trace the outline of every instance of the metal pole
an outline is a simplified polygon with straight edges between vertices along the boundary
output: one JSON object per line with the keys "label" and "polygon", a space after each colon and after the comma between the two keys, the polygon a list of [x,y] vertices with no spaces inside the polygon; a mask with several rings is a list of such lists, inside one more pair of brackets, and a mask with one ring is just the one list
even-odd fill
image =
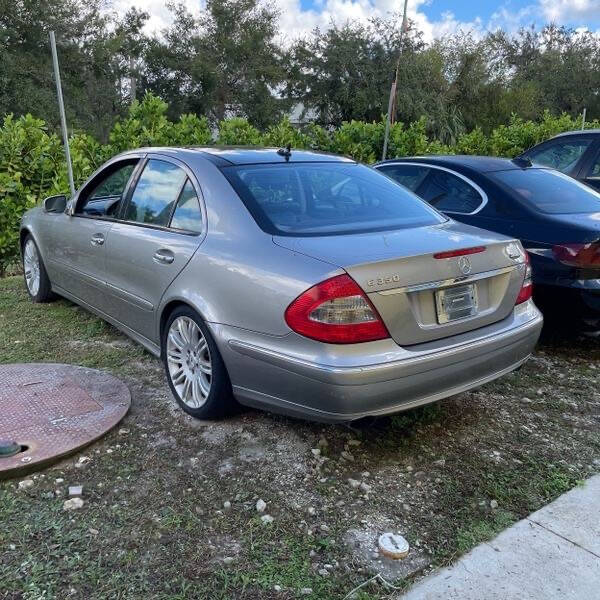
{"label": "metal pole", "polygon": [[394,98],[396,94],[396,86],[394,81],[391,87],[389,98],[384,139],[383,151],[382,156],[382,160],[386,160],[387,148],[388,144],[391,121],[390,116],[392,112],[394,105]]}
{"label": "metal pole", "polygon": [[50,39],[55,79],[58,99],[61,124],[68,176],[71,193],[72,198],[75,194],[75,190],[69,144],[68,134],[65,115],[60,75],[54,31],[50,31]]}
{"label": "metal pole", "polygon": [[582,125],[581,130],[583,131],[585,128],[586,117],[586,113],[587,109],[584,106],[583,112]]}
{"label": "metal pole", "polygon": [[395,78],[390,91],[390,96],[386,121],[386,126],[385,130],[383,151],[382,156],[382,160],[386,159],[389,136],[392,119],[392,113],[395,106],[395,101],[397,90],[399,72],[400,62],[402,54],[404,35],[407,29],[407,10],[408,0],[404,0],[404,9],[403,18],[400,36],[400,49],[396,65]]}

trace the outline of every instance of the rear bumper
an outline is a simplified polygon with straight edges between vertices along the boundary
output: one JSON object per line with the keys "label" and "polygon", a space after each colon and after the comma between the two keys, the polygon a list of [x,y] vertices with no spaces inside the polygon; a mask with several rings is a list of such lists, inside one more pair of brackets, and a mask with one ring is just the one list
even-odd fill
{"label": "rear bumper", "polygon": [[542,325],[542,316],[531,301],[516,308],[508,318],[498,323],[458,336],[402,349],[390,340],[359,345],[365,349],[363,354],[350,353],[338,346],[339,357],[329,352],[322,356],[307,357],[306,353],[291,354],[282,350],[281,338],[269,347],[239,335],[235,337],[224,326],[212,326],[230,374],[235,395],[242,403],[287,414],[326,422],[349,421],[367,416],[393,413],[431,402],[481,385],[515,369],[529,357],[538,339]]}

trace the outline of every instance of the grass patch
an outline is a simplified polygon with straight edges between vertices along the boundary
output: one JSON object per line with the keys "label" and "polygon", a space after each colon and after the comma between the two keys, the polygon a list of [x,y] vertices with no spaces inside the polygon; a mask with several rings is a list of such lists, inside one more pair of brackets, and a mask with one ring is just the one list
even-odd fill
{"label": "grass patch", "polygon": [[[127,371],[129,361],[150,359],[150,355],[139,345],[127,343],[126,338],[112,326],[67,300],[60,300],[47,304],[35,304],[29,301],[21,276],[0,280],[0,363],[45,362],[72,363],[87,367],[108,368],[117,373]],[[118,341],[122,345],[112,345]]]}
{"label": "grass patch", "polygon": [[[19,491],[15,482],[0,482],[0,596],[2,600],[85,598],[89,600],[262,599],[340,599],[374,573],[343,540],[347,530],[402,531],[416,551],[429,555],[433,566],[445,564],[580,483],[600,465],[600,397],[597,384],[600,365],[600,345],[596,339],[555,339],[542,345],[533,360],[517,372],[469,393],[409,412],[348,427],[319,425],[250,411],[219,423],[201,425],[172,408],[158,361],[101,320],[63,299],[43,306],[29,303],[21,278],[0,279],[0,362],[61,362],[106,369],[123,378],[132,390],[132,410],[123,424],[131,433],[121,436],[115,430],[84,452],[92,460],[80,469],[74,457],[36,476],[34,487]],[[62,510],[67,485],[83,484],[85,508],[72,513]],[[361,600],[393,598],[393,591],[371,583],[356,596]],[[265,499],[274,524],[263,526],[255,509],[256,499]],[[369,484],[369,493],[349,485],[349,477]],[[318,574],[325,564],[333,565],[327,577]],[[310,450],[319,447],[324,458],[315,457]],[[301,588],[312,588],[312,595],[300,596]],[[411,578],[394,583],[407,587]]]}
{"label": "grass patch", "polygon": [[486,541],[490,540],[503,530],[511,525],[514,521],[514,515],[509,512],[500,510],[494,513],[491,517],[474,520],[465,525],[458,530],[456,536],[456,551],[460,554],[464,553],[480,543]]}

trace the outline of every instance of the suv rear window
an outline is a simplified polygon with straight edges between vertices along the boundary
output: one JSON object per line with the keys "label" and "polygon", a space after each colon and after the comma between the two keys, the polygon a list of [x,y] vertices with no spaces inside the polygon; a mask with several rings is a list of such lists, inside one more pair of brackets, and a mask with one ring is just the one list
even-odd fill
{"label": "suv rear window", "polygon": [[288,163],[235,166],[223,168],[223,172],[261,228],[268,233],[276,235],[300,236],[327,235],[384,230],[439,224],[447,220],[414,194],[382,174],[362,165],[341,163]]}
{"label": "suv rear window", "polygon": [[547,214],[600,212],[600,193],[596,192],[587,186],[566,175],[554,170],[528,168],[523,170],[518,169],[488,173],[491,177],[514,192],[531,207]]}

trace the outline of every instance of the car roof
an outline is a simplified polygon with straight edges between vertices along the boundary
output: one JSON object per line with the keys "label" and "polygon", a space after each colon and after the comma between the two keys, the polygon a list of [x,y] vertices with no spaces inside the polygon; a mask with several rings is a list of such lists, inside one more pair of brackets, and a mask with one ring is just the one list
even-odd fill
{"label": "car roof", "polygon": [[432,156],[401,157],[380,162],[375,166],[380,166],[386,164],[401,162],[412,163],[423,163],[442,167],[468,169],[472,171],[483,173],[497,171],[512,170],[522,168],[509,159],[483,156],[459,155],[430,155]]}
{"label": "car roof", "polygon": [[249,164],[272,163],[338,162],[353,163],[352,159],[343,156],[322,152],[317,152],[292,148],[288,160],[280,148],[274,148],[247,146],[201,146],[197,147],[149,147],[136,149],[130,152],[143,152],[163,154],[182,159],[191,155],[196,156],[200,155],[220,167],[232,165],[244,165]]}
{"label": "car roof", "polygon": [[559,137],[570,136],[586,136],[591,134],[594,135],[600,135],[600,129],[594,129],[576,130],[563,132],[556,135],[551,139],[554,139]]}
{"label": "car roof", "polygon": [[207,147],[197,147],[193,149],[224,160],[237,165],[263,163],[298,162],[355,162],[351,159],[346,157],[328,153],[311,151],[291,148],[288,160],[280,148],[270,147],[228,146],[209,146]]}

